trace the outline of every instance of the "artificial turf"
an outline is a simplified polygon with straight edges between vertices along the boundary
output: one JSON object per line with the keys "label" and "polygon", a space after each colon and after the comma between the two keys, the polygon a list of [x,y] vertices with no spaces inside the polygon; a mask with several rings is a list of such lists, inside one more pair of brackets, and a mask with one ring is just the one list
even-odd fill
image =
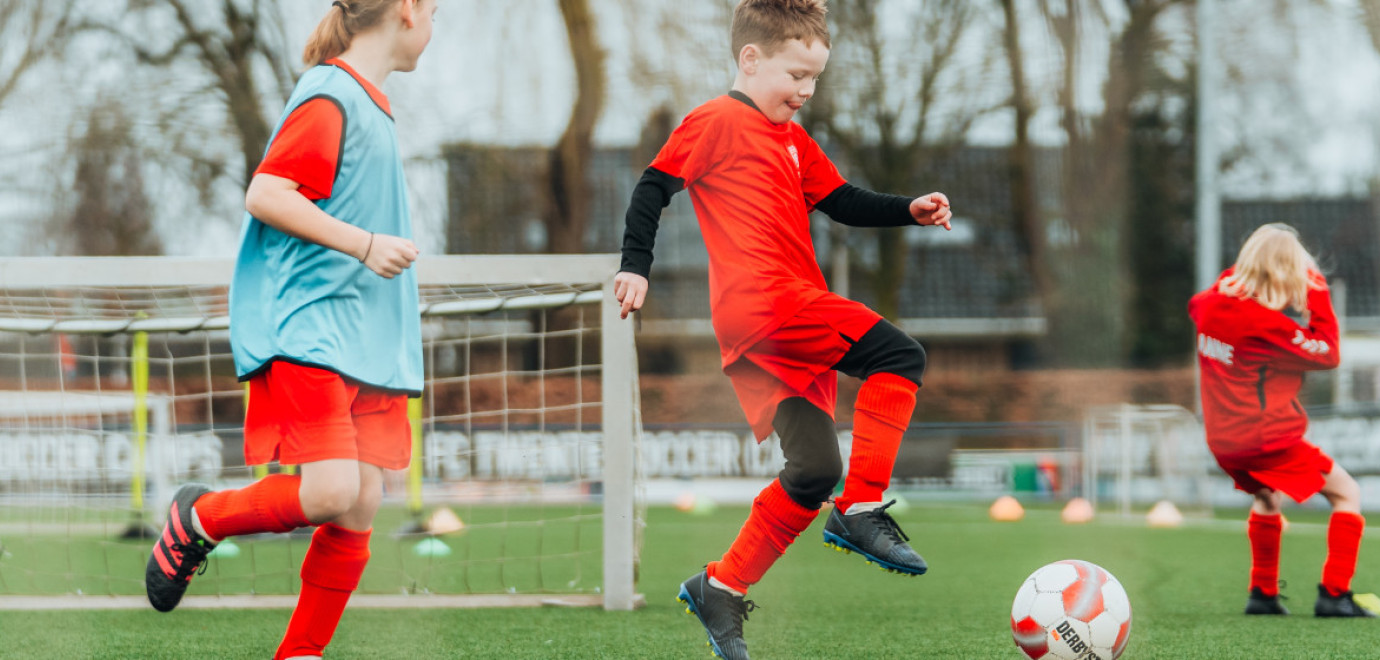
{"label": "artificial turf", "polygon": [[[928,575],[912,578],[888,574],[822,546],[822,515],[749,595],[759,606],[744,627],[753,658],[999,658],[1023,658],[1009,639],[1010,602],[1024,578],[1041,565],[1058,559],[1081,558],[1100,564],[1119,578],[1129,594],[1135,616],[1125,658],[1223,659],[1375,657],[1380,620],[1317,620],[1310,613],[1325,550],[1325,512],[1295,509],[1286,512],[1293,524],[1283,538],[1282,571],[1292,617],[1244,617],[1248,563],[1243,511],[1220,513],[1218,520],[1192,521],[1177,529],[1148,528],[1140,520],[1104,516],[1087,525],[1061,524],[1057,509],[1032,507],[1019,523],[994,523],[980,506],[916,504],[896,516],[932,567]],[[471,610],[419,609],[348,609],[327,658],[709,658],[701,627],[674,599],[678,583],[723,552],[746,516],[746,507],[724,507],[697,516],[668,508],[649,509],[638,589],[647,596],[647,607],[630,613],[578,608]],[[286,610],[180,610],[168,614],[146,611],[0,611],[0,658],[265,658],[271,656],[289,616]],[[1372,591],[1380,574],[1380,551],[1363,542],[1356,590]],[[378,542],[375,551],[379,580],[396,578],[390,562],[403,562],[404,543]],[[597,580],[597,561],[580,560],[579,580]],[[0,561],[0,575],[16,582],[15,555]]]}

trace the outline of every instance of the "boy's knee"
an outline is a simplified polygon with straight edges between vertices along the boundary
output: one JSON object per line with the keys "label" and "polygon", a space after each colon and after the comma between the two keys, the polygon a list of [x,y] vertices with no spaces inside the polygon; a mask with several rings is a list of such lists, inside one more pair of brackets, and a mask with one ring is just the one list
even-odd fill
{"label": "boy's knee", "polygon": [[778,477],[784,490],[796,503],[808,508],[817,509],[830,498],[843,473],[842,460],[837,453],[824,453],[808,463],[789,462]]}
{"label": "boy's knee", "polygon": [[1358,483],[1353,481],[1348,484],[1342,484],[1329,492],[1324,492],[1324,494],[1330,501],[1334,508],[1337,508],[1349,510],[1354,508],[1358,509],[1360,504],[1361,496],[1360,488]]}
{"label": "boy's knee", "polygon": [[892,339],[886,351],[868,365],[864,378],[880,373],[887,373],[902,377],[920,386],[927,366],[927,354],[919,342],[908,336],[902,335]]}
{"label": "boy's knee", "polygon": [[910,341],[910,345],[900,351],[896,359],[896,370],[889,372],[904,377],[920,386],[927,366],[927,354],[922,345],[912,338],[907,337]]}
{"label": "boy's knee", "polygon": [[848,374],[865,379],[877,373],[888,373],[900,376],[920,386],[927,366],[927,354],[919,342],[889,322],[884,320],[879,322],[859,339],[836,367]]}
{"label": "boy's knee", "polygon": [[359,494],[352,508],[333,519],[335,523],[351,529],[366,529],[370,527],[381,503],[382,497],[382,488],[377,484],[371,484],[365,483],[361,485]]}
{"label": "boy's knee", "polygon": [[381,505],[382,495],[382,486],[376,485],[362,485],[355,503],[355,510],[368,512],[372,518],[372,513],[376,512]]}
{"label": "boy's knee", "polygon": [[359,482],[343,481],[320,484],[314,484],[309,488],[303,488],[300,493],[303,511],[312,522],[317,523],[333,520],[355,508],[361,496]]}

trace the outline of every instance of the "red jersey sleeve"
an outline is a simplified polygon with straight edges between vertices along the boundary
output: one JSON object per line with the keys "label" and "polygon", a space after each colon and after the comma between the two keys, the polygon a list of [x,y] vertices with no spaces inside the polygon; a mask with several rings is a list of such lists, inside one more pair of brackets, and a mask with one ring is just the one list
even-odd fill
{"label": "red jersey sleeve", "polygon": [[1309,325],[1302,328],[1285,317],[1276,322],[1263,324],[1261,337],[1266,344],[1270,366],[1292,370],[1323,370],[1337,367],[1340,359],[1338,340],[1339,329],[1328,289],[1310,289],[1308,297]]}
{"label": "red jersey sleeve", "polygon": [[329,97],[317,97],[298,106],[288,117],[274,139],[255,174],[268,174],[291,180],[299,184],[299,192],[312,201],[331,197],[344,138],[344,115],[338,103]]}
{"label": "red jersey sleeve", "polygon": [[798,145],[802,180],[802,188],[808,209],[813,210],[815,205],[846,182],[837,169],[814,140],[802,129],[799,133]]}
{"label": "red jersey sleeve", "polygon": [[674,131],[651,164],[652,168],[681,180],[686,188],[691,187],[694,182],[711,170],[720,159],[718,146],[722,140],[724,122],[719,120],[715,113],[702,111],[689,114]]}

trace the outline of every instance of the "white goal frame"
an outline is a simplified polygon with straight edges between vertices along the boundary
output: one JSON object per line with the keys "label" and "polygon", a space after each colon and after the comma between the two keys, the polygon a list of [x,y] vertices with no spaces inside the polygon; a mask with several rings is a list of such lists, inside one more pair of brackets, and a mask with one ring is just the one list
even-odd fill
{"label": "white goal frame", "polygon": [[[1108,507],[1124,517],[1130,516],[1136,507],[1149,507],[1162,499],[1199,515],[1210,515],[1212,511],[1211,484],[1213,460],[1205,442],[1201,423],[1191,410],[1172,404],[1115,404],[1087,408],[1083,425],[1083,461],[1082,494],[1097,510],[1105,500]],[[1102,498],[1102,485],[1110,486],[1108,497]]]}
{"label": "white goal frame", "polygon": [[[602,594],[505,594],[383,596],[355,595],[351,606],[378,607],[463,607],[561,605],[600,605],[607,610],[631,610],[646,603],[644,597],[636,592],[638,526],[636,481],[638,424],[636,356],[633,322],[620,318],[620,305],[614,296],[613,279],[621,265],[618,254],[588,254],[580,255],[449,255],[424,257],[415,263],[419,284],[472,285],[494,284],[534,286],[573,283],[599,285],[601,363],[600,368],[603,451],[602,548]],[[234,271],[233,258],[154,257],[23,257],[0,259],[0,290],[48,289],[69,287],[228,286]],[[9,596],[0,598],[0,609],[147,607],[142,596]],[[183,604],[192,607],[255,607],[289,606],[296,596],[189,596]],[[227,328],[229,319],[217,316],[189,328],[185,319],[134,319],[124,326],[104,331],[145,332]],[[25,332],[64,331],[63,321],[30,319],[0,329]],[[520,299],[507,305],[507,309],[520,308]],[[481,306],[470,311],[488,311]]]}

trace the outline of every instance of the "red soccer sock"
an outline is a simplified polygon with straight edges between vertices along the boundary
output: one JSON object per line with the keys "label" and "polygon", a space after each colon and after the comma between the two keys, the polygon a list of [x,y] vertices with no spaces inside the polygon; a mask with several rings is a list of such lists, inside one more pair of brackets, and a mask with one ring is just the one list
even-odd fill
{"label": "red soccer sock", "polygon": [[1330,518],[1327,537],[1328,553],[1322,572],[1322,584],[1332,596],[1338,596],[1350,589],[1356,566],[1359,548],[1364,530],[1365,520],[1360,514],[1348,512],[1334,512]]}
{"label": "red soccer sock", "polygon": [[860,388],[855,406],[852,446],[849,462],[849,469],[842,494],[835,500],[835,506],[843,512],[854,502],[879,502],[890,481],[896,457],[903,435],[909,424],[916,402],[917,385],[909,380],[894,374],[878,373],[867,379]]}
{"label": "red soccer sock", "polygon": [[194,509],[203,529],[215,540],[222,540],[230,536],[267,532],[280,533],[306,526],[310,524],[302,510],[299,494],[300,476],[294,475],[275,474],[269,475],[242,489],[221,491],[206,494],[196,501]]}
{"label": "red soccer sock", "polygon": [[331,640],[352,592],[356,589],[370,556],[369,543],[371,532],[350,530],[327,522],[316,529],[304,560],[301,571],[302,589],[283,640],[274,656],[275,660],[297,656],[320,656]]}
{"label": "red soccer sock", "polygon": [[1282,523],[1280,514],[1264,515],[1251,511],[1248,520],[1248,536],[1251,547],[1252,565],[1250,575],[1250,588],[1259,588],[1268,598],[1278,595],[1278,578]]}
{"label": "red soccer sock", "polygon": [[754,500],[750,515],[734,542],[720,561],[710,562],[707,568],[708,575],[740,593],[746,593],[749,587],[757,582],[795,539],[807,528],[818,514],[818,510],[804,507],[792,500],[782,487],[779,480],[774,480]]}

